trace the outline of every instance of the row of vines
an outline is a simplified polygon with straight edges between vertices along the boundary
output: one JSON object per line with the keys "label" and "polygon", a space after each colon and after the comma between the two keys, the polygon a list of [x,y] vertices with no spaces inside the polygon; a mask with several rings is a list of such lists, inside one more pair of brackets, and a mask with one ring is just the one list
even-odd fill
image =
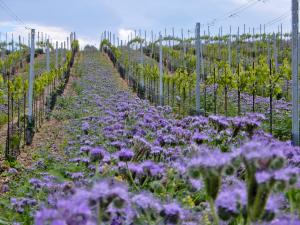
{"label": "row of vines", "polygon": [[[208,36],[201,36],[202,43],[201,48],[202,61],[201,66],[201,114],[206,116],[212,114],[222,114],[226,116],[236,116],[243,115],[248,112],[263,112],[268,119],[265,123],[265,129],[282,139],[290,139],[290,120],[289,113],[291,96],[290,92],[291,68],[291,43],[289,34],[277,34],[256,34],[230,35],[212,37]],[[163,76],[163,103],[172,106],[179,115],[191,115],[196,114],[195,108],[196,68],[196,53],[194,39],[182,39],[166,36],[161,41],[165,43],[162,47],[164,71]],[[143,39],[138,37],[128,42],[126,46],[115,47],[106,39],[102,41],[101,47],[106,46],[113,56],[113,61],[118,62],[125,72],[127,70],[127,79],[140,95],[159,105],[159,40],[149,44]],[[153,61],[141,64],[140,58],[149,56]],[[142,47],[143,56],[136,50]]]}
{"label": "row of vines", "polygon": [[[19,75],[13,76],[9,75],[12,73],[3,73],[0,77],[0,105],[5,105],[6,107],[7,135],[6,133],[5,158],[8,160],[15,160],[19,154],[22,145],[26,143],[27,138],[26,135],[35,133],[43,123],[48,116],[50,111],[53,109],[57,96],[62,93],[63,90],[69,77],[70,69],[73,63],[75,53],[79,50],[78,41],[73,41],[72,46],[72,50],[65,53],[62,65],[56,68],[53,66],[50,71],[43,71],[39,74],[37,74],[33,84],[33,113],[34,121],[33,126],[28,123],[27,113],[28,101],[27,101],[29,82],[28,75],[24,76]],[[14,66],[20,61],[20,56],[21,52],[17,52],[8,55],[5,59],[0,61],[0,66],[4,68],[2,71],[11,71]],[[47,46],[40,45],[41,49],[36,49],[36,55],[43,52],[42,48]]]}

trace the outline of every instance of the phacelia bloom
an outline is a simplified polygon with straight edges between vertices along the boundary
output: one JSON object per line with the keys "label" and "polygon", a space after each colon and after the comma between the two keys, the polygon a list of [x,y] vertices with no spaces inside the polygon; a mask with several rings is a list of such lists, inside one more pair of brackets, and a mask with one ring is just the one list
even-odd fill
{"label": "phacelia bloom", "polygon": [[14,168],[9,168],[8,173],[12,175],[16,174],[19,172]]}
{"label": "phacelia bloom", "polygon": [[91,148],[90,154],[90,158],[92,162],[94,162],[99,161],[103,159],[106,153],[105,149],[101,147],[97,147],[92,149]]}
{"label": "phacelia bloom", "polygon": [[90,128],[90,127],[89,123],[85,121],[85,122],[82,123],[82,131],[86,134],[88,134],[88,132]]}
{"label": "phacelia bloom", "polygon": [[200,132],[196,132],[192,137],[192,140],[198,144],[202,144],[208,140],[209,138],[207,135],[199,133]]}
{"label": "phacelia bloom", "polygon": [[163,206],[163,209],[160,215],[164,217],[165,224],[178,224],[183,217],[184,213],[182,208],[176,203],[171,203]]}
{"label": "phacelia bloom", "polygon": [[92,148],[92,147],[85,145],[87,146],[81,146],[80,148],[80,152],[85,153],[89,153]]}
{"label": "phacelia bloom", "polygon": [[119,160],[126,162],[131,160],[133,158],[134,154],[134,152],[132,150],[128,149],[121,149],[118,153]]}
{"label": "phacelia bloom", "polygon": [[224,220],[228,220],[233,216],[235,216],[239,214],[247,203],[247,198],[246,187],[245,183],[241,182],[237,182],[236,184],[224,186],[220,192],[216,200],[216,206],[218,210],[219,214],[220,217]]}
{"label": "phacelia bloom", "polygon": [[[273,220],[273,221],[267,223],[270,225],[300,225],[300,220],[294,215],[284,215],[280,217]],[[266,225],[268,224],[264,224],[262,225]]]}
{"label": "phacelia bloom", "polygon": [[159,213],[162,209],[161,203],[160,203],[158,199],[155,198],[151,193],[144,192],[133,196],[132,201],[136,206],[142,213],[147,213],[150,211],[153,213]]}

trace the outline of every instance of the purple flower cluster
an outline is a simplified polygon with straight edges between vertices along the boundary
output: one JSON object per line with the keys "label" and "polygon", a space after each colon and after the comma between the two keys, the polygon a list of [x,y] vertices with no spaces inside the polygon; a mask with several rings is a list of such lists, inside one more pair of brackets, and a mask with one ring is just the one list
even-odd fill
{"label": "purple flower cluster", "polygon": [[44,207],[37,212],[35,216],[35,225],[50,224],[103,224],[101,223],[115,224],[115,220],[120,222],[117,224],[136,224],[139,222],[146,222],[141,220],[143,218],[154,219],[158,222],[162,219],[165,221],[164,224],[178,224],[179,221],[183,221],[187,210],[185,210],[176,202],[164,203],[154,197],[151,193],[145,192],[134,194],[130,193],[126,185],[110,179],[98,182],[90,190],[76,189],[73,195],[64,199],[59,199],[55,205],[51,207]]}

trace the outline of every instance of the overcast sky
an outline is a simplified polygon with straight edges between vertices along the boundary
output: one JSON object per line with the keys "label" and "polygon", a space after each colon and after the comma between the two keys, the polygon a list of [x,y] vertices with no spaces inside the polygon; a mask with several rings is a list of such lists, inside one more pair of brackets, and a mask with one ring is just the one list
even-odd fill
{"label": "overcast sky", "polygon": [[[119,35],[122,39],[126,39],[131,30],[139,29],[158,32],[167,28],[167,32],[170,34],[173,26],[177,35],[180,33],[181,28],[183,28],[187,37],[187,29],[193,30],[196,22],[200,22],[207,31],[207,24],[212,22],[216,17],[218,23],[211,27],[211,32],[217,32],[221,25],[224,33],[228,32],[230,24],[234,33],[240,25],[246,24],[247,30],[251,27],[259,28],[259,24],[264,24],[281,16],[282,20],[278,23],[272,24],[266,27],[267,31],[277,30],[278,26],[282,22],[284,31],[290,31],[290,5],[291,0],[257,0],[258,3],[247,7],[242,7],[249,2],[253,2],[256,0],[0,0],[0,30],[2,33],[1,37],[3,41],[3,32],[13,32],[17,35],[20,34],[25,37],[25,41],[27,41],[28,31],[13,19],[10,12],[3,5],[2,1],[27,25],[45,33],[50,34],[52,39],[61,41],[66,38],[69,32],[76,31],[78,39],[84,44],[89,43],[99,45],[101,34],[104,30],[109,30]],[[228,13],[242,6],[240,13],[229,18]]]}

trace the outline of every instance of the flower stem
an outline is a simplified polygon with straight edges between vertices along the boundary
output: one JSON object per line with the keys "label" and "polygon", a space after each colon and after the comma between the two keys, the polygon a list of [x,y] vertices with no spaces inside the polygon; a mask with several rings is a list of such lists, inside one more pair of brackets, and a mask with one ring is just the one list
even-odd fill
{"label": "flower stem", "polygon": [[98,201],[97,207],[98,211],[97,209],[98,213],[98,223],[96,224],[101,225],[102,223],[102,211],[100,205],[100,204]]}
{"label": "flower stem", "polygon": [[129,177],[130,180],[135,189],[138,190],[138,187],[136,185],[136,183],[135,183],[130,170],[129,170],[127,162],[126,161],[126,166]]}
{"label": "flower stem", "polygon": [[213,199],[209,197],[208,201],[210,206],[211,212],[213,217],[214,223],[215,225],[219,225],[219,218],[217,214],[215,209],[215,205]]}

